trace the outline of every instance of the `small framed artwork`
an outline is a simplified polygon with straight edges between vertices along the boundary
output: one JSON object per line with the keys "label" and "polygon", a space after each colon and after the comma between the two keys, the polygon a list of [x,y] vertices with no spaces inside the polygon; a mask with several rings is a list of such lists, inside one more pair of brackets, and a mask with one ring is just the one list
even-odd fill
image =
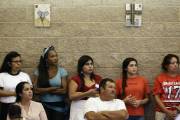
{"label": "small framed artwork", "polygon": [[126,26],[133,26],[140,27],[142,24],[142,3],[137,4],[135,3],[130,3],[132,4],[127,3],[126,6]]}
{"label": "small framed artwork", "polygon": [[50,4],[34,4],[34,23],[36,27],[50,27]]}

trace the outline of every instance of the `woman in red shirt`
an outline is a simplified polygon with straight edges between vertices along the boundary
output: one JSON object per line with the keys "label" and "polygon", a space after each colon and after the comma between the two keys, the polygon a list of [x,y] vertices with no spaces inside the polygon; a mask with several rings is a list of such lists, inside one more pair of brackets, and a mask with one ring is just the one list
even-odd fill
{"label": "woman in red shirt", "polygon": [[177,112],[177,107],[180,106],[180,74],[178,73],[179,63],[179,59],[177,55],[171,54],[169,54],[165,56],[162,63],[162,68],[163,72],[158,75],[155,79],[153,90],[153,95],[154,93],[155,100],[157,103],[155,116],[155,120],[174,120],[178,113]]}
{"label": "woman in red shirt", "polygon": [[84,108],[84,104],[87,99],[87,98],[96,96],[99,93],[97,89],[99,87],[99,83],[101,79],[102,78],[98,75],[94,74],[94,64],[93,60],[90,56],[86,55],[84,55],[79,58],[78,63],[77,69],[78,75],[72,77],[69,84],[69,97],[71,101],[72,99],[70,113],[70,119],[68,120],[84,120],[84,114],[83,112]]}
{"label": "woman in red shirt", "polygon": [[144,107],[143,105],[147,103],[149,99],[148,95],[150,92],[148,84],[148,80],[138,74],[138,64],[136,59],[134,58],[127,58],[123,61],[122,70],[122,79],[118,80],[116,80],[116,88],[117,96],[119,99],[123,99],[127,107],[128,113],[129,113],[129,117],[128,120],[144,120]]}

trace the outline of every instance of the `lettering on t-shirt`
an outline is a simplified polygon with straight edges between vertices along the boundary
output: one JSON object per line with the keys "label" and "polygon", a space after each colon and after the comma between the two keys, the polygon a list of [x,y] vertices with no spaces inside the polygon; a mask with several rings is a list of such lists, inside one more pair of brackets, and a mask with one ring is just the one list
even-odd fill
{"label": "lettering on t-shirt", "polygon": [[165,93],[163,97],[164,98],[164,102],[180,102],[180,82],[172,82],[164,81],[162,84],[164,93]]}

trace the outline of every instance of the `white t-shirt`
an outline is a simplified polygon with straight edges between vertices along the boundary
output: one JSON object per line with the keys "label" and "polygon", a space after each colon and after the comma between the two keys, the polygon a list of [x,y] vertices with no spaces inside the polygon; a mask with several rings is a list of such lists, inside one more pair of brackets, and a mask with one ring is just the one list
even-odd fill
{"label": "white t-shirt", "polygon": [[[16,85],[21,82],[23,81],[27,81],[28,82],[32,85],[29,75],[23,72],[21,72],[17,75],[11,75],[8,73],[0,73],[0,87],[2,87],[4,91],[5,90],[15,92]],[[0,101],[3,103],[11,103],[15,102],[16,98],[15,96],[10,96],[6,97],[0,97]]]}
{"label": "white t-shirt", "polygon": [[103,101],[99,98],[101,97],[97,97],[95,98],[90,98],[86,101],[84,109],[84,116],[85,114],[86,113],[92,111],[96,112],[105,111],[111,111],[120,110],[124,110],[122,109],[126,110],[126,107],[123,101],[118,99],[114,99],[110,101]]}

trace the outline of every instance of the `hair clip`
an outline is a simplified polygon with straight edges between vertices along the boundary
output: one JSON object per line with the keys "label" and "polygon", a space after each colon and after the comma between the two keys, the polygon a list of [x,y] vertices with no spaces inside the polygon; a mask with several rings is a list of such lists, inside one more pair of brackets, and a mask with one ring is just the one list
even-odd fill
{"label": "hair clip", "polygon": [[50,50],[54,50],[54,46],[50,46],[46,48],[45,47],[41,56],[44,58],[45,54]]}

